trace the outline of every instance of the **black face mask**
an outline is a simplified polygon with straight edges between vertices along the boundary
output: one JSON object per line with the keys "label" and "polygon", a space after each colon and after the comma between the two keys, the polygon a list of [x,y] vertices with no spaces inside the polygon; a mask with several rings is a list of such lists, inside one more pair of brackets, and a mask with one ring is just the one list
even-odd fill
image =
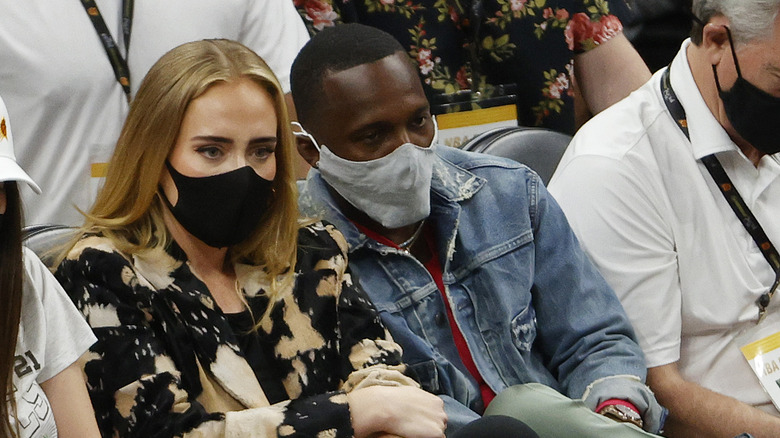
{"label": "black face mask", "polygon": [[731,89],[725,91],[720,88],[716,67],[712,66],[717,87],[728,119],[737,133],[759,151],[766,154],[774,154],[780,152],[780,139],[778,135],[777,124],[780,119],[780,99],[760,89],[746,80],[742,77],[730,31],[727,26],[726,28],[738,77]]}
{"label": "black face mask", "polygon": [[163,192],[163,198],[174,216],[187,231],[211,247],[220,248],[235,245],[247,239],[257,227],[268,207],[272,192],[272,182],[260,177],[249,165],[223,174],[205,177],[189,177],[179,173],[166,160],[166,164],[178,192],[178,200],[176,206],[172,206]]}

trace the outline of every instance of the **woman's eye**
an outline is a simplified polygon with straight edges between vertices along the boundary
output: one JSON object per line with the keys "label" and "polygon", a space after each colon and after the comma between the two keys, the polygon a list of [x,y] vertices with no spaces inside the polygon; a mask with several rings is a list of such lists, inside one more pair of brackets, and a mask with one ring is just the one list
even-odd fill
{"label": "woman's eye", "polygon": [[252,157],[255,159],[265,159],[272,155],[274,153],[275,149],[272,147],[262,147],[256,149],[252,151]]}
{"label": "woman's eye", "polygon": [[218,147],[214,146],[203,146],[205,147],[197,148],[197,152],[210,159],[214,159],[218,158],[222,155],[222,151]]}

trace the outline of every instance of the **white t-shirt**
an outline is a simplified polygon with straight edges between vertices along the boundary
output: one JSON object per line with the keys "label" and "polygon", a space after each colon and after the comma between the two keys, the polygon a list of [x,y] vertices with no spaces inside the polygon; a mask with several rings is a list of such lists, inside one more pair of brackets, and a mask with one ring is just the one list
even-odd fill
{"label": "white t-shirt", "polygon": [[[28,224],[55,223],[75,225],[83,223],[83,218],[74,207],[89,210],[102,181],[103,165],[110,157],[128,110],[128,104],[97,34],[80,1],[27,0],[23,1],[0,0],[0,92],[9,110],[18,162],[42,188],[43,194],[35,197],[28,188],[21,188]],[[207,38],[225,38],[237,40],[257,52],[275,72],[285,91],[289,91],[290,67],[299,50],[308,39],[308,33],[291,0],[136,0],[128,60],[133,91],[137,90],[148,69],[167,51],[185,42]],[[122,53],[125,47],[120,29],[122,1],[96,0],[101,12]]]}
{"label": "white t-shirt", "polygon": [[[683,377],[702,386],[778,414],[733,340],[741,330],[755,326],[758,314],[756,299],[769,290],[776,275],[721,193],[700,158],[714,153],[773,243],[780,245],[780,154],[763,157],[756,168],[735,145],[704,103],[688,66],[685,42],[671,65],[671,84],[686,112],[691,141],[687,140],[667,110],[660,89],[661,71],[646,84],[619,103],[599,114],[576,134],[551,181],[549,189],[561,205],[588,254],[617,293],[633,323],[650,368],[676,362]],[[780,298],[775,297],[769,311],[780,312]]]}
{"label": "white t-shirt", "polygon": [[49,402],[39,384],[55,376],[76,361],[96,340],[85,320],[69,299],[55,278],[32,252],[25,248],[25,274],[21,321],[15,355],[13,381],[21,438],[57,438],[56,426]]}

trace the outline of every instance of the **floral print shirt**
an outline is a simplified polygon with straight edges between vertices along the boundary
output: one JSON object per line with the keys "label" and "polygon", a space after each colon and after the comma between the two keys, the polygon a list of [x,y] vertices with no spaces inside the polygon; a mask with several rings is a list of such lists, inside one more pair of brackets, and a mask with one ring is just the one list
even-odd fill
{"label": "floral print shirt", "polygon": [[239,347],[234,332],[203,282],[192,272],[183,252],[174,244],[170,250],[156,249],[133,255],[120,252],[109,238],[88,234],[72,249],[55,274],[99,339],[88,351],[84,368],[90,394],[102,436],[150,438],[250,436],[260,438],[284,436],[353,437],[353,431],[345,393],[355,388],[376,384],[418,386],[415,381],[404,375],[400,347],[391,339],[373,307],[347,268],[347,242],[333,226],[319,222],[300,229],[294,285],[271,303],[266,293],[268,282],[260,267],[236,264],[237,287],[253,309],[272,309],[257,331],[262,343],[273,351],[272,370],[280,379],[290,399],[271,405]]}
{"label": "floral print shirt", "polygon": [[619,16],[627,17],[628,10],[624,0],[293,0],[312,34],[340,22],[358,22],[383,29],[397,38],[416,62],[428,96],[434,104],[438,94],[450,94],[460,90],[477,89],[486,97],[497,95],[496,85],[515,84],[518,101],[518,118],[521,125],[546,127],[571,134],[575,131],[571,82],[574,55],[592,49],[623,30]]}

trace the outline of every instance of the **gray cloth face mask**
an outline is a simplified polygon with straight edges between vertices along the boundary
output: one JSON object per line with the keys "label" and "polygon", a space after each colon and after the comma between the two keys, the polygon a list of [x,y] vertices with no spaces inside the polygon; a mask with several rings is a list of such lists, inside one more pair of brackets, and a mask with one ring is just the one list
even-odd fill
{"label": "gray cloth face mask", "polygon": [[311,140],[320,153],[320,157],[317,166],[324,180],[349,203],[385,227],[391,229],[398,228],[416,223],[428,217],[430,213],[430,191],[433,165],[438,134],[436,123],[433,118],[435,134],[430,146],[423,147],[410,143],[405,143],[386,156],[373,160],[359,162],[347,160],[336,155],[323,144],[319,145],[313,137],[296,124],[303,131],[295,134],[305,136]]}

